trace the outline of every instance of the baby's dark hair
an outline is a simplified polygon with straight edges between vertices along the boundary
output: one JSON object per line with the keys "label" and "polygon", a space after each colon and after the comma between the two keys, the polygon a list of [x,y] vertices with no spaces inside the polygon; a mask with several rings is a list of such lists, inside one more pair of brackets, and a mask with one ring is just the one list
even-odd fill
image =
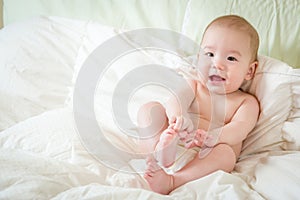
{"label": "baby's dark hair", "polygon": [[205,35],[205,34],[209,27],[210,27],[213,25],[224,26],[232,28],[238,30],[243,31],[248,34],[249,34],[250,38],[250,47],[252,51],[252,61],[257,61],[257,57],[259,45],[259,36],[255,28],[245,19],[244,18],[237,15],[226,15],[217,18],[212,21],[206,28],[203,35]]}

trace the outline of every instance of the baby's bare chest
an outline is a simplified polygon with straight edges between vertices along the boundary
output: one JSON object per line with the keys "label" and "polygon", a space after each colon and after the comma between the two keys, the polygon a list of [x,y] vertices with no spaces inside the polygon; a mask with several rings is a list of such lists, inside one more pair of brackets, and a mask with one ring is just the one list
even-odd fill
{"label": "baby's bare chest", "polygon": [[230,122],[241,105],[244,99],[245,99],[243,96],[234,94],[226,95],[217,95],[206,93],[197,93],[197,94],[189,109],[189,112],[195,113],[199,114],[200,120],[207,123],[211,123],[221,126]]}

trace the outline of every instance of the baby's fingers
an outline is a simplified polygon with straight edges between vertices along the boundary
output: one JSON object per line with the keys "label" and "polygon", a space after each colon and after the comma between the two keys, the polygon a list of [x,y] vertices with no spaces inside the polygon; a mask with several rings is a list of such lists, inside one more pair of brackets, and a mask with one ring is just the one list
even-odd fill
{"label": "baby's fingers", "polygon": [[205,140],[206,140],[208,135],[206,131],[199,129],[197,130],[196,131],[195,137],[194,141],[195,139],[195,144],[199,145],[197,146],[201,146],[203,145]]}
{"label": "baby's fingers", "polygon": [[182,140],[186,139],[188,134],[188,132],[186,131],[180,131],[178,134],[181,139]]}
{"label": "baby's fingers", "polygon": [[177,117],[173,116],[169,119],[169,124],[174,124],[176,122],[176,118]]}
{"label": "baby's fingers", "polygon": [[205,142],[204,140],[205,145],[209,147],[213,147],[217,142],[217,137],[215,137],[212,135],[208,135],[206,138]]}
{"label": "baby's fingers", "polygon": [[181,116],[179,117],[177,117],[176,120],[174,127],[175,130],[177,131],[181,130],[183,123],[183,117]]}

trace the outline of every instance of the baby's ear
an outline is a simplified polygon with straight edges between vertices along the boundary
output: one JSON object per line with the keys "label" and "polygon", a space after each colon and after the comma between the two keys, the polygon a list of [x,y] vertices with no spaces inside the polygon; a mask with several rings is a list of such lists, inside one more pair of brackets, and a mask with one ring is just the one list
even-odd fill
{"label": "baby's ear", "polygon": [[258,65],[258,61],[256,61],[252,62],[249,66],[248,71],[245,77],[245,80],[251,80],[254,76],[256,69]]}

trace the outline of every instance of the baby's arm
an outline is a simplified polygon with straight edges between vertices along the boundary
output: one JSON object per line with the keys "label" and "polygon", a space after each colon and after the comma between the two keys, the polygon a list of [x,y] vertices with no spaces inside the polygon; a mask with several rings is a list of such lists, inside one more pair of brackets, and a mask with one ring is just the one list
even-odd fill
{"label": "baby's arm", "polygon": [[234,145],[240,144],[246,138],[249,133],[254,127],[257,121],[259,113],[259,105],[257,101],[254,97],[249,95],[238,109],[233,117],[231,121],[221,128],[215,129],[209,132],[213,137],[209,138],[205,141],[205,145],[209,147],[210,147],[214,146],[218,144],[225,143],[231,146]]}

